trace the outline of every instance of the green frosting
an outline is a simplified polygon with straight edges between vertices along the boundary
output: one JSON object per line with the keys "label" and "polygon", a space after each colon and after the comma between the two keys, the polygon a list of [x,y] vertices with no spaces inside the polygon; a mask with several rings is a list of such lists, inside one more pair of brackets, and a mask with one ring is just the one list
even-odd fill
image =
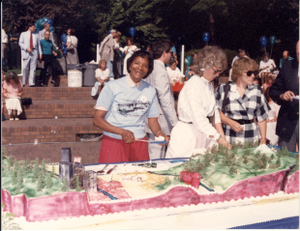
{"label": "green frosting", "polygon": [[[30,164],[23,161],[15,161],[13,166],[11,166],[11,159],[9,158],[2,157],[2,189],[8,190],[11,195],[25,194],[28,197],[39,197],[48,195],[52,195],[61,191],[63,185],[62,180],[55,175],[50,172],[46,171],[43,162],[41,168],[35,169],[33,165],[28,165]],[[14,177],[16,179],[14,183],[11,182]],[[36,173],[38,177],[33,177]],[[74,190],[68,189],[68,191],[76,191]],[[33,180],[33,178],[38,178],[36,179]],[[17,167],[17,169],[14,168]]]}
{"label": "green frosting", "polygon": [[274,150],[268,149],[267,146],[261,147],[257,147],[261,150],[257,151],[255,146],[250,148],[251,144],[246,143],[244,147],[234,144],[231,151],[221,146],[213,148],[205,153],[192,156],[191,159],[180,165],[169,169],[165,171],[152,172],[157,174],[179,176],[181,171],[198,172],[201,174],[201,182],[212,189],[216,189],[225,190],[236,182],[255,176],[273,173],[288,168],[293,165],[296,165],[292,172],[299,170],[299,157],[293,153],[291,153],[286,150],[278,150],[274,148]]}

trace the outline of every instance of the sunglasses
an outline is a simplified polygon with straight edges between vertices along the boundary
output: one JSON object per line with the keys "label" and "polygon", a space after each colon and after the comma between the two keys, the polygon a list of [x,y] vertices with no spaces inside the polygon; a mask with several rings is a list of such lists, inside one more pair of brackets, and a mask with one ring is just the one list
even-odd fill
{"label": "sunglasses", "polygon": [[215,74],[218,73],[220,74],[224,71],[220,70],[215,70],[211,65],[211,67]]}
{"label": "sunglasses", "polygon": [[257,74],[258,76],[258,71],[248,71],[244,73],[248,74],[247,75],[249,78],[253,73],[255,77]]}

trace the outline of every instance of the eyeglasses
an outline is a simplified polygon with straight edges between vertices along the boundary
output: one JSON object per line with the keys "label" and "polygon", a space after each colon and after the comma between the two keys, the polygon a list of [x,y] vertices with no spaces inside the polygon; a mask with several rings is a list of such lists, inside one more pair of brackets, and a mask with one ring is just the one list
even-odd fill
{"label": "eyeglasses", "polygon": [[215,70],[211,65],[211,67],[216,75],[218,72],[220,74],[224,71],[220,70]]}
{"label": "eyeglasses", "polygon": [[258,71],[248,71],[244,73],[248,74],[247,75],[249,78],[253,73],[255,77],[257,74],[258,76]]}

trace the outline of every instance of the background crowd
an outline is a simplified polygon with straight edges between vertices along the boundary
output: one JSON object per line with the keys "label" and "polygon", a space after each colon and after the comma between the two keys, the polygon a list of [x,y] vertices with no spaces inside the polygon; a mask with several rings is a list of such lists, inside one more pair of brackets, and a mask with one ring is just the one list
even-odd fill
{"label": "background crowd", "polygon": [[[202,2],[164,1],[132,4],[121,1],[113,6],[107,1],[106,11],[110,12],[115,7],[121,7],[123,11],[115,10],[108,16],[110,23],[102,23],[100,36],[93,42],[87,39],[95,38],[95,33],[91,33],[91,28],[98,28],[98,24],[90,27],[83,26],[77,19],[78,25],[65,19],[66,27],[59,24],[57,32],[51,31],[51,25],[45,22],[37,35],[35,25],[30,22],[23,23],[22,33],[19,35],[17,26],[10,25],[9,33],[4,23],[2,30],[2,52],[3,62],[7,68],[21,68],[17,60],[23,60],[23,78],[21,83],[12,79],[5,79],[5,97],[9,99],[10,89],[15,89],[14,97],[19,99],[22,94],[22,88],[28,83],[29,87],[46,86],[45,76],[47,71],[51,71],[52,79],[51,83],[57,86],[57,58],[64,56],[67,64],[78,64],[81,60],[86,61],[90,53],[89,44],[93,44],[95,53],[95,45],[101,41],[99,50],[100,54],[99,68],[95,72],[96,83],[91,95],[99,95],[96,107],[98,113],[94,120],[94,124],[102,128],[110,138],[124,141],[120,147],[127,149],[129,144],[135,143],[135,139],[142,140],[148,137],[151,141],[161,134],[167,141],[171,135],[170,143],[161,147],[156,144],[148,144],[148,151],[151,158],[162,158],[166,156],[181,156],[191,152],[184,147],[193,149],[210,147],[213,143],[220,143],[230,148],[232,142],[258,141],[263,144],[269,142],[287,147],[291,150],[296,150],[298,138],[294,128],[298,126],[296,115],[298,111],[296,101],[299,94],[295,78],[292,85],[285,83],[287,75],[295,75],[299,57],[293,59],[289,54],[295,55],[293,39],[297,29],[289,30],[289,37],[283,31],[295,25],[294,21],[284,22],[280,20],[264,29],[253,29],[254,22],[250,23],[249,15],[245,14],[240,18],[236,13],[242,10],[235,1],[225,1],[221,4],[210,4],[216,10],[203,10],[204,6]],[[186,17],[176,17],[169,21],[162,17],[165,11],[157,12],[156,18],[163,20],[164,24],[157,23],[144,25],[148,16],[154,14],[145,14],[141,11],[149,13],[156,4],[167,4],[171,8],[191,13]],[[284,40],[283,44],[279,39],[277,46],[271,48],[271,55],[254,42],[252,32],[248,37],[246,31],[255,31],[261,34],[270,34],[275,25],[283,30],[277,34]],[[113,94],[120,94],[127,97],[132,88],[140,89],[143,77],[156,91],[156,96],[147,91],[147,97],[131,98],[134,103],[122,103],[114,100]],[[199,28],[211,31],[211,45],[218,44],[224,47],[237,48],[231,40],[242,41],[236,57],[229,57],[228,52],[214,46],[205,46],[199,37]],[[126,37],[123,28],[128,28],[129,21],[122,25],[121,20],[114,20],[131,11],[137,12],[131,17],[136,19],[138,31],[136,36]],[[179,61],[175,50],[183,44],[192,51],[185,75],[178,68]],[[177,114],[174,108],[175,103],[172,88],[179,84],[183,86],[178,99]],[[186,32],[173,31],[172,43],[157,39],[172,34],[167,28],[174,28],[175,24]],[[205,17],[210,20],[203,21],[203,25],[209,25],[209,28],[194,25],[194,20],[186,21],[188,17]],[[265,14],[264,20],[269,20],[271,13],[281,8],[279,3],[271,5],[264,3],[270,14]],[[229,33],[228,27],[221,27],[219,23],[226,18],[236,22]],[[294,1],[288,1],[285,10],[291,13],[289,18],[294,19]],[[229,84],[218,84],[218,77],[222,74],[229,77]],[[8,13],[13,7],[10,1],[6,1],[4,9],[7,18],[12,17]],[[145,126],[145,133],[131,127],[131,123]],[[35,81],[36,66],[41,67],[40,82]],[[80,12],[88,18],[97,12],[90,8],[90,12]],[[238,19],[250,26],[240,31]],[[16,119],[17,106],[11,109],[11,119]],[[256,7],[253,1],[249,1],[242,7],[249,6]],[[131,88],[124,88],[117,92],[119,83]],[[75,26],[80,32],[80,37],[75,36]],[[87,0],[85,9],[95,1]],[[188,135],[183,138],[181,134],[182,128]],[[70,9],[80,2],[69,3]],[[227,18],[226,11],[230,12],[234,17]],[[146,115],[148,119],[143,123],[140,119]],[[108,140],[108,147],[117,140]],[[111,29],[108,35],[103,38],[107,29]],[[101,11],[97,3],[93,9]],[[228,38],[227,34],[234,34],[235,38]],[[148,53],[139,53],[147,47]],[[131,119],[140,115],[138,121]],[[101,17],[97,15],[96,20],[101,21]],[[136,114],[139,107],[144,109]],[[44,7],[51,11],[47,3]],[[205,47],[202,49],[192,49],[196,47]],[[66,36],[57,37],[65,32]],[[258,54],[263,55],[258,61]],[[113,25],[116,29],[107,28]],[[157,97],[158,105],[154,105]],[[139,11],[143,17],[138,17]],[[138,95],[135,90],[132,95]],[[65,0],[58,0],[63,4]],[[112,13],[119,11],[119,15]],[[74,14],[74,21],[78,17]],[[24,21],[21,15],[19,19]]]}

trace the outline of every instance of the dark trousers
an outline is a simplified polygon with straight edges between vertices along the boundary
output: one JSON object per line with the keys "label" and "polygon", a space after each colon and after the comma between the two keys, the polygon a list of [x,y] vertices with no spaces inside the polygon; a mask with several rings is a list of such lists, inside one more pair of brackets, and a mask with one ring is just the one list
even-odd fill
{"label": "dark trousers", "polygon": [[11,44],[10,43],[11,47],[10,57],[9,66],[11,70],[14,66],[15,67],[18,69],[21,69],[21,51],[19,46],[16,42],[16,44]]}
{"label": "dark trousers", "polygon": [[44,62],[44,69],[41,70],[40,79],[44,85],[47,85],[46,80],[46,73],[48,66],[50,66],[52,70],[52,80],[56,82],[57,80],[57,74],[56,61],[54,56],[52,55],[47,55],[43,54],[43,59],[42,59]]}

